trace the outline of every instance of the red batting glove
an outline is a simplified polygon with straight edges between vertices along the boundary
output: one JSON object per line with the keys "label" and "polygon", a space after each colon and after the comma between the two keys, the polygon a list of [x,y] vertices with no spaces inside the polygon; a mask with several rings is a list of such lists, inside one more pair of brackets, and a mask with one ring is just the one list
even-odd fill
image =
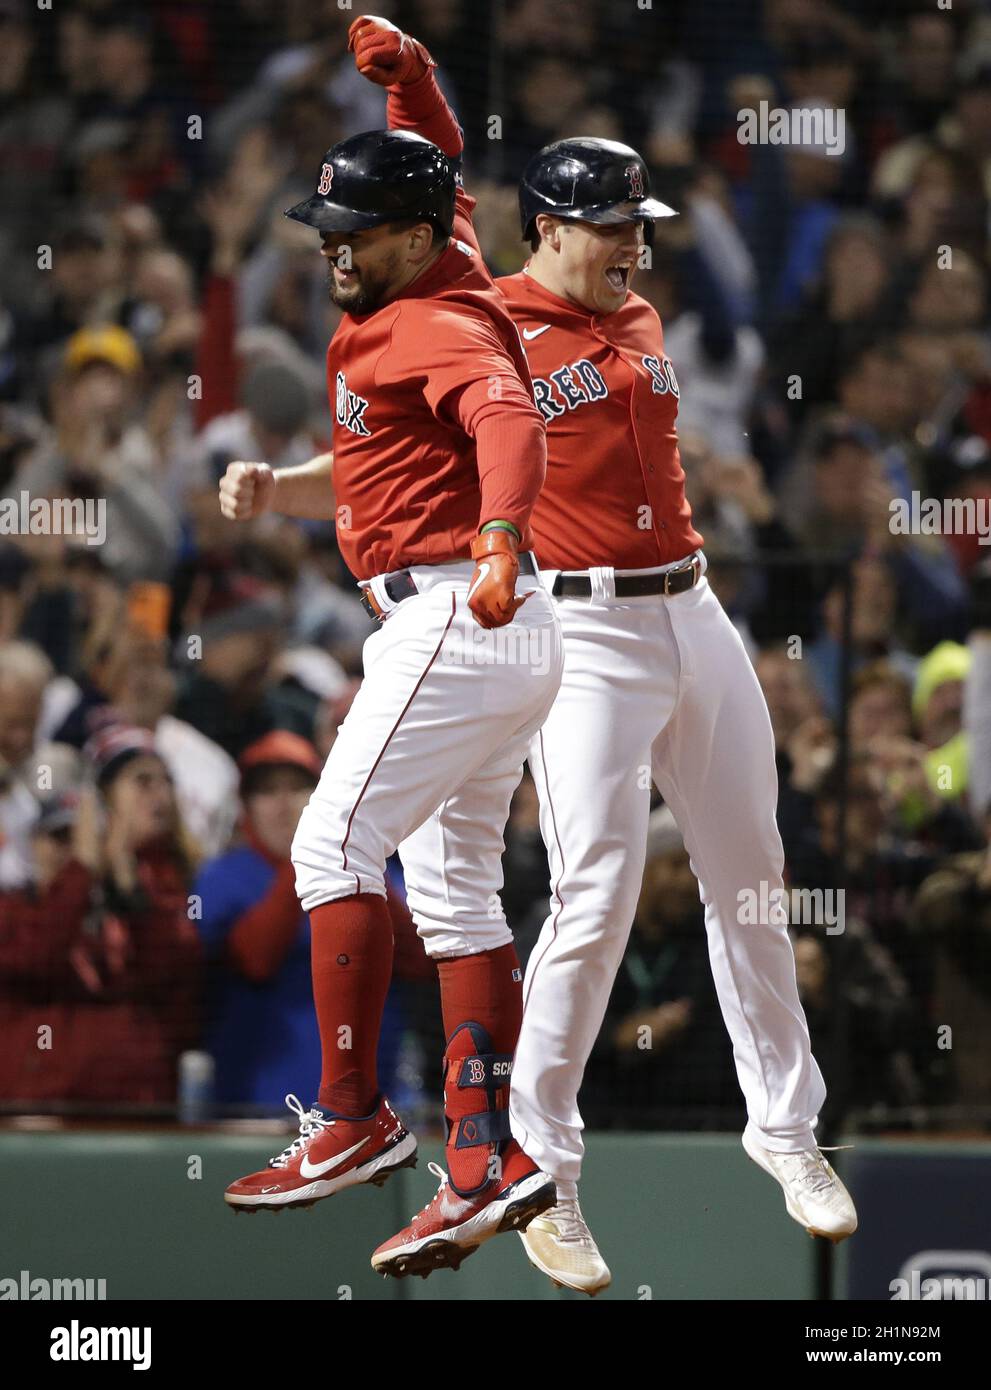
{"label": "red batting glove", "polygon": [[504,626],[510,622],[529,595],[516,597],[515,588],[519,573],[518,542],[514,534],[501,528],[488,531],[476,537],[471,546],[471,556],[477,562],[468,593],[468,605],[480,626],[487,629]]}
{"label": "red batting glove", "polygon": [[424,46],[388,21],[377,16],[360,16],[350,25],[348,47],[354,52],[357,70],[372,82],[387,87],[408,85],[421,79],[430,68],[437,66]]}

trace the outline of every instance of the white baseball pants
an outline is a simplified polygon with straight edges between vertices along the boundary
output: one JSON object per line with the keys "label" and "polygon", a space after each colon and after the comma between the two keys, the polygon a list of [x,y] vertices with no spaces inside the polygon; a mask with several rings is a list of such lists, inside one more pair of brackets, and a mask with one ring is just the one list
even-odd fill
{"label": "white baseball pants", "polygon": [[[560,683],[563,644],[552,600],[533,576],[521,576],[516,592],[537,589],[506,627],[487,632],[478,626],[466,603],[473,563],[413,567],[418,593],[393,605],[376,583],[375,593],[392,611],[363,647],[364,679],[329,754],[320,779],[299,821],[291,850],[298,894],[304,910],[363,891],[385,896],[384,874],[387,857],[441,804],[452,807],[464,845],[501,841],[512,795],[520,779],[528,743],[547,715]],[[511,939],[504,922],[482,911],[450,933],[448,945],[476,952]],[[498,854],[489,853],[474,868],[482,901],[497,900],[502,881]]]}
{"label": "white baseball pants", "polygon": [[[514,1135],[530,1156],[557,1180],[565,1197],[579,1178],[583,1149],[577,1097],[585,1065],[604,1016],[610,990],[627,941],[642,881],[652,779],[677,819],[699,884],[714,980],[748,1111],[748,1127],[768,1148],[793,1151],[808,1146],[826,1090],[813,1056],[797,989],[794,958],[784,918],[745,926],[738,921],[740,893],[751,889],[760,903],[775,903],[782,884],[783,850],[775,819],[777,784],[772,731],[762,692],[741,641],[704,577],[692,589],[672,597],[614,598],[614,571],[599,569],[594,598],[555,600],[564,635],[565,664],[560,694],[529,750],[551,870],[552,908],[528,963],[524,989],[525,1010],[509,1101]],[[412,906],[422,935],[472,919],[485,910],[471,874],[448,875],[444,897],[436,895],[438,850],[467,863],[459,826],[442,815],[428,837],[423,829],[400,847]]]}

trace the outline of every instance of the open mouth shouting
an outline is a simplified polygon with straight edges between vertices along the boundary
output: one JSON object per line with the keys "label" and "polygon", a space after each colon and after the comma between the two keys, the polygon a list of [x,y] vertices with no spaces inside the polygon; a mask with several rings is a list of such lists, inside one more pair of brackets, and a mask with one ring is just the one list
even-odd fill
{"label": "open mouth shouting", "polygon": [[622,293],[628,289],[632,272],[633,262],[625,260],[614,263],[605,269],[605,277],[611,289],[617,293]]}

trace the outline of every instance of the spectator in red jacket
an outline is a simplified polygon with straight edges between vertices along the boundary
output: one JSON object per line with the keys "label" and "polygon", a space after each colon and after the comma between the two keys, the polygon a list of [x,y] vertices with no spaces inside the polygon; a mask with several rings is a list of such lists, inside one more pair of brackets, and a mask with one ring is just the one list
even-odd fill
{"label": "spectator in red jacket", "polygon": [[96,772],[96,788],[85,788],[74,806],[66,797],[43,813],[34,836],[35,877],[28,889],[0,895],[0,970],[5,981],[0,1001],[0,1099],[8,1104],[43,1103],[162,1106],[175,1101],[177,1055],[197,1040],[201,954],[198,935],[189,914],[190,854],[184,845],[171,780],[148,731],[117,728],[104,731],[88,750]]}

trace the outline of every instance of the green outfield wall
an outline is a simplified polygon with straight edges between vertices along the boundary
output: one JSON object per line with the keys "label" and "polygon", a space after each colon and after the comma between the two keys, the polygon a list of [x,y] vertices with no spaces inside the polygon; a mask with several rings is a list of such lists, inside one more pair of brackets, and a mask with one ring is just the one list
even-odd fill
{"label": "green outfield wall", "polygon": [[[105,1279],[108,1299],[432,1299],[519,1300],[577,1298],[557,1291],[526,1260],[517,1235],[499,1236],[472,1256],[457,1274],[444,1270],[425,1280],[387,1281],[371,1272],[368,1255],[430,1198],[436,1185],[425,1164],[440,1157],[439,1144],[421,1144],[419,1168],[398,1174],[380,1189],[361,1188],[320,1203],[310,1211],[234,1215],[221,1200],[225,1184],[265,1162],[279,1142],[206,1130],[0,1132],[0,1278]],[[815,1299],[818,1245],[787,1217],[778,1187],[749,1161],[732,1135],[589,1135],[581,1202],[614,1274],[613,1287],[598,1300]],[[855,1191],[856,1163],[868,1164],[866,1184],[884,1187],[888,1152],[903,1184],[927,1180],[921,1164],[936,1165],[934,1181],[952,1183],[944,1167],[963,1152],[973,1181],[985,1182],[991,1170],[991,1146],[895,1145],[868,1140],[840,1159]],[[835,1268],[835,1296],[844,1297],[859,1241],[876,1264],[873,1287],[885,1290],[889,1271],[903,1258],[874,1249],[881,1235],[862,1211],[862,1230]],[[937,1225],[925,1238],[947,1235],[947,1248],[983,1249],[986,1233],[975,1228],[972,1240]],[[907,1249],[921,1248],[918,1240],[902,1231]],[[898,1186],[884,1195],[898,1210]]]}

